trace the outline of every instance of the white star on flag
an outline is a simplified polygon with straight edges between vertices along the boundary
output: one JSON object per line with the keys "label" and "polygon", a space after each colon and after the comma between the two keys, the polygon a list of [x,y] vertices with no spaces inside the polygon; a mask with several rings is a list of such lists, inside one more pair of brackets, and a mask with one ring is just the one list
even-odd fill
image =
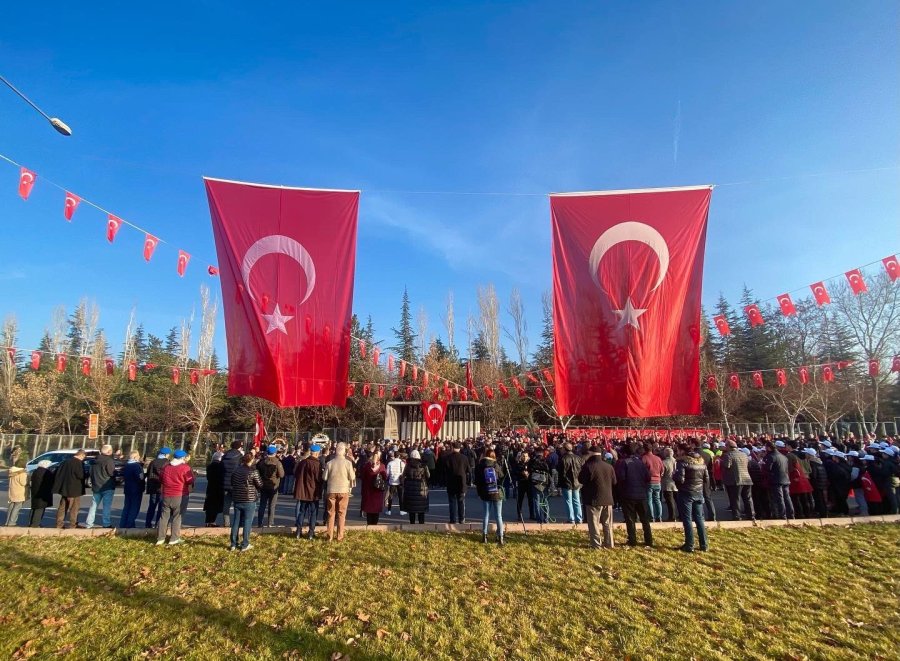
{"label": "white star on flag", "polygon": [[630,298],[627,298],[625,307],[621,310],[613,310],[619,318],[617,329],[629,325],[636,329],[640,330],[638,319],[648,309],[640,309],[634,307]]}
{"label": "white star on flag", "polygon": [[268,325],[266,332],[267,335],[274,330],[277,330],[286,334],[287,334],[285,323],[295,317],[291,316],[283,315],[280,310],[278,304],[276,304],[274,311],[271,315],[264,314],[260,315],[267,321]]}

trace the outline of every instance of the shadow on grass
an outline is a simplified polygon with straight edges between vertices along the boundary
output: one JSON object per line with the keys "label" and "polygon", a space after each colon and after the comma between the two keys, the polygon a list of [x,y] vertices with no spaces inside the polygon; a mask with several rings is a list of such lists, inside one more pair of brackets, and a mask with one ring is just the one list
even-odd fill
{"label": "shadow on grass", "polygon": [[[8,554],[9,548],[0,552],[0,557],[7,566],[14,564],[19,566],[18,571],[26,574],[30,584],[36,579],[65,591],[75,592],[80,590],[93,598],[113,600],[129,610],[143,610],[155,621],[152,632],[160,632],[159,620],[167,615],[178,620],[178,629],[209,632],[214,636],[224,635],[230,637],[244,647],[241,653],[257,651],[253,647],[264,646],[272,656],[280,657],[287,652],[298,650],[305,659],[312,653],[327,659],[334,652],[351,655],[353,659],[365,659],[375,661],[389,661],[392,656],[367,653],[310,631],[296,630],[276,631],[266,625],[251,626],[249,620],[235,612],[207,605],[195,599],[178,597],[149,589],[134,588],[127,583],[88,573],[53,560],[16,549],[15,555]],[[129,540],[120,538],[118,543],[149,547],[151,542],[139,539]],[[164,641],[144,640],[145,647]],[[147,549],[129,549],[139,553]],[[163,639],[172,634],[160,634]],[[212,548],[213,544],[201,544]]]}

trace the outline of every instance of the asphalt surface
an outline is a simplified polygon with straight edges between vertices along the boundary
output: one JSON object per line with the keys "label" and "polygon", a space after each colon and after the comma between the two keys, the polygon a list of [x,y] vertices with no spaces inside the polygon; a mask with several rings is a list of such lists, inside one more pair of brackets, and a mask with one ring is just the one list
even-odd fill
{"label": "asphalt surface", "polygon": [[[195,492],[191,494],[183,525],[200,527],[205,524],[203,505],[206,483],[204,476],[198,476]],[[445,488],[430,489],[429,511],[425,516],[426,523],[449,523],[449,505]],[[275,526],[294,526],[295,499],[289,495],[279,495],[274,522]],[[466,500],[466,522],[477,522],[481,520],[483,508],[474,488],[469,488]],[[352,496],[347,517],[348,526],[365,526],[365,516],[360,516],[360,486],[356,487]],[[549,498],[550,512],[550,522],[564,523],[567,519],[565,504],[561,496],[553,496]],[[713,497],[719,519],[728,520],[732,518],[727,509],[727,498],[724,492],[714,492]],[[518,521],[515,497],[504,500],[503,513],[504,523],[514,523]],[[124,495],[120,487],[115,493],[112,509],[112,525],[117,526],[124,503]],[[3,493],[0,521],[6,522],[6,512],[8,503],[7,474],[4,470],[0,475],[0,493]],[[409,523],[408,516],[400,516],[399,509],[395,504],[392,515],[382,514],[378,523],[389,524]],[[81,500],[79,523],[84,521],[91,503],[90,489]],[[30,499],[26,501],[19,514],[19,525],[27,525],[30,518]],[[45,527],[53,527],[55,520],[56,508],[48,508],[41,523]],[[139,528],[144,526],[148,498],[145,494],[136,524]],[[529,521],[527,499],[523,503],[523,517]],[[96,527],[102,525],[102,517],[98,511],[95,523]],[[615,521],[624,521],[620,511],[615,511]],[[324,508],[320,506],[320,517],[324,516]],[[663,500],[663,518],[667,511]],[[221,514],[217,523],[222,524]]]}

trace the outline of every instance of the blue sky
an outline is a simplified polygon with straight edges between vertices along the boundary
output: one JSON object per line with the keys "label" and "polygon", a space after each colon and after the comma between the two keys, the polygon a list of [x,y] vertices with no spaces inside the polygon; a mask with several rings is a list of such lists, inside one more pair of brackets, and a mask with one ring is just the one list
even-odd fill
{"label": "blue sky", "polygon": [[[201,175],[300,186],[362,189],[354,309],[373,316],[380,339],[397,323],[402,288],[408,286],[414,310],[425,305],[432,333],[440,333],[446,292],[453,289],[459,328],[475,306],[475,287],[493,281],[504,304],[512,286],[522,290],[533,336],[540,330],[540,295],[550,284],[549,192],[745,182],[715,189],[711,208],[704,285],[707,305],[722,292],[735,302],[745,282],[764,299],[886,256],[900,247],[900,169],[900,127],[900,4],[877,2],[638,3],[363,3],[287,9],[284,3],[197,3],[90,6],[18,3],[5,9],[0,30],[0,72],[75,129],[73,137],[64,139],[8,90],[0,88],[0,151],[165,239],[150,265],[141,258],[142,235],[124,227],[112,247],[104,239],[105,217],[83,205],[70,226],[62,219],[62,194],[39,182],[27,204],[16,196],[17,170],[0,162],[0,315],[12,312],[20,319],[22,347],[35,346],[55,307],[92,297],[101,307],[101,324],[118,344],[132,306],[149,331],[161,334],[192,312],[201,282],[219,286],[204,270],[216,258]],[[187,276],[179,280],[173,268],[179,246],[195,255]],[[532,195],[431,195],[411,191],[523,193]],[[224,356],[224,327],[217,342]]]}

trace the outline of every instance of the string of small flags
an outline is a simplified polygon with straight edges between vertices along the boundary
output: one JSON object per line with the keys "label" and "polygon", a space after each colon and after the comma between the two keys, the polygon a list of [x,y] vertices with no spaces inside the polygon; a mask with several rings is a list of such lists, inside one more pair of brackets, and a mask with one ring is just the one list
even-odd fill
{"label": "string of small flags", "polygon": [[[847,281],[854,295],[858,296],[868,291],[868,287],[863,276],[862,269],[878,262],[872,262],[861,267],[850,270],[843,274]],[[789,317],[798,313],[791,295],[804,290],[798,289],[765,300],[760,303],[776,301],[783,315]],[[831,299],[825,283],[841,276],[834,276],[808,286],[818,307],[822,307],[831,303]],[[896,255],[891,255],[880,260],[891,282],[896,282],[900,275],[900,264]],[[752,304],[744,307],[744,311],[749,321],[751,328],[765,324],[759,304]],[[721,336],[726,336],[731,334],[730,326],[724,314],[712,316],[713,322]]]}
{"label": "string of small flags", "polygon": [[[119,217],[98,204],[80,196],[42,175],[41,180],[58,189],[64,193],[63,216],[67,222],[72,222],[75,212],[82,203],[93,207],[107,216],[106,231],[106,239],[111,245],[115,240],[116,236],[123,225],[130,227],[144,234],[143,255],[144,260],[150,262],[159,244],[168,242],[162,239],[156,234],[149,231],[134,223]],[[0,159],[19,168],[18,194],[24,201],[28,200],[38,179],[37,173],[0,153]],[[179,277],[183,277],[191,260],[192,254],[179,248],[177,256],[176,271]],[[207,266],[207,274],[214,277],[220,272],[217,266],[211,264]]]}
{"label": "string of small flags", "polygon": [[[730,372],[727,377],[727,386],[733,390],[740,390],[742,386],[741,376],[749,375],[752,387],[758,389],[765,388],[764,374],[772,374],[775,378],[775,384],[779,387],[784,387],[788,385],[789,375],[795,372],[799,384],[807,385],[818,369],[824,383],[832,383],[835,379],[835,371],[843,371],[852,365],[852,361],[837,361],[790,368],[776,368]],[[867,372],[870,377],[877,378],[881,373],[881,362],[876,359],[867,361]],[[719,382],[716,375],[711,374],[706,376],[706,385],[708,390],[718,390]],[[890,373],[900,372],[900,356],[893,356]]]}
{"label": "string of small flags", "polygon": [[[123,366],[129,381],[135,381],[139,372],[146,374],[158,369],[169,370],[173,384],[178,385],[181,379],[181,375],[186,372],[192,385],[198,385],[200,378],[226,372],[227,370],[195,368],[190,368],[177,365],[168,365],[146,362],[140,364],[133,360]],[[30,351],[30,359],[29,366],[31,370],[36,371],[40,369],[43,357],[47,356],[53,358],[56,371],[64,374],[70,365],[75,365],[82,375],[89,376],[93,373],[94,361],[92,356],[46,351],[36,349]],[[102,359],[104,372],[108,376],[115,375],[116,361],[112,358],[107,357]],[[5,350],[9,360],[13,365],[18,363],[17,356],[19,348],[6,346]]]}

